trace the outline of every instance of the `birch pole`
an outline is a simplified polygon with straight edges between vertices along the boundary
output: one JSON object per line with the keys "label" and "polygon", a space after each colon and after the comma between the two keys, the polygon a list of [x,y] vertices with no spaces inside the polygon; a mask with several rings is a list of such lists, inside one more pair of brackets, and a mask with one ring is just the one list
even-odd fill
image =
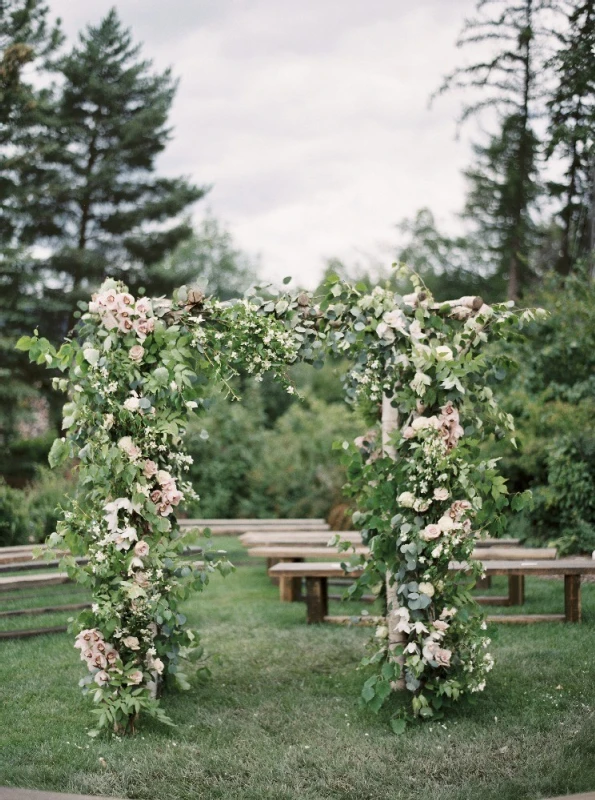
{"label": "birch pole", "polygon": [[[391,659],[396,661],[403,666],[405,657],[395,655],[394,650],[396,646],[405,644],[405,637],[402,631],[397,630],[397,625],[400,618],[396,612],[399,607],[397,592],[397,586],[392,573],[387,570],[386,577],[386,595],[388,639],[388,651]],[[399,418],[398,409],[391,405],[391,399],[384,393],[382,401],[382,440],[383,454],[396,461],[396,450],[391,441],[392,434],[396,431],[399,425]],[[391,683],[394,690],[400,690],[405,688],[405,681],[403,676]]]}

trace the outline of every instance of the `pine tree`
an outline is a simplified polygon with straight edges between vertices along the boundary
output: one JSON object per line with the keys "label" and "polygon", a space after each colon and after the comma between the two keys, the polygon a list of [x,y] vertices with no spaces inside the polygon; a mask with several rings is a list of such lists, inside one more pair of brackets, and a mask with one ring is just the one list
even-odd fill
{"label": "pine tree", "polygon": [[[502,255],[506,253],[507,263],[500,265],[507,275],[509,298],[516,299],[529,278],[530,253],[526,249],[528,243],[527,226],[536,186],[534,179],[536,140],[533,123],[539,101],[538,76],[542,73],[544,58],[540,42],[541,30],[540,16],[553,5],[551,0],[477,0],[477,17],[466,22],[457,46],[481,45],[484,50],[491,49],[491,53],[472,64],[458,69],[445,78],[439,93],[452,89],[472,90],[474,99],[464,105],[461,120],[487,109],[495,109],[502,131],[484,148],[477,149],[480,158],[493,156],[491,168],[503,168],[496,180],[501,187],[501,200],[506,202],[506,208],[498,208],[499,217],[493,220],[492,233],[501,237],[498,245],[492,244]],[[489,215],[491,204],[485,204],[484,211]],[[504,148],[506,156],[492,152]],[[504,189],[502,181],[509,181]]]}
{"label": "pine tree", "polygon": [[36,303],[33,299],[40,277],[28,256],[27,249],[33,242],[30,234],[38,200],[44,197],[44,171],[43,161],[48,135],[45,119],[52,92],[47,88],[35,88],[32,75],[44,69],[62,40],[59,24],[50,24],[48,6],[40,0],[4,0],[0,5],[0,445],[4,454],[16,434],[18,423],[26,421],[36,394],[35,384],[39,379],[38,371],[26,364],[14,349],[15,337],[31,327]]}
{"label": "pine tree", "polygon": [[[494,275],[508,281],[508,294],[512,300],[527,286],[535,275],[532,265],[534,252],[539,240],[538,226],[531,212],[540,193],[536,164],[538,143],[536,137],[526,130],[523,117],[513,115],[504,120],[500,134],[492,137],[486,146],[474,146],[475,164],[464,173],[467,179],[468,189],[463,216],[472,223],[472,240],[482,245]],[[523,139],[523,171],[519,170],[519,152],[520,148]],[[511,286],[511,265],[514,265],[513,281]]]}
{"label": "pine tree", "polygon": [[[169,69],[162,73],[153,72],[151,62],[140,58],[140,47],[133,44],[130,31],[123,28],[114,9],[95,27],[89,27],[80,37],[79,45],[55,63],[63,81],[56,103],[48,167],[53,171],[39,236],[52,253],[38,264],[44,275],[45,294],[50,310],[39,319],[40,329],[56,339],[65,334],[73,322],[74,304],[107,276],[124,279],[133,290],[141,285],[152,292],[149,267],[157,264],[192,232],[191,225],[178,217],[206,192],[184,179],[155,176],[155,162],[170,138],[168,116],[177,86]],[[160,289],[172,290],[178,280],[173,270],[166,288],[160,280]]]}
{"label": "pine tree", "polygon": [[550,192],[561,200],[560,217],[563,232],[557,270],[566,276],[577,261],[586,258],[594,246],[593,223],[595,200],[595,0],[566,0],[559,4],[563,19],[557,33],[558,47],[550,65],[555,77],[555,85],[547,105],[549,118],[547,149],[548,157],[562,157],[565,164],[564,180],[550,183]]}

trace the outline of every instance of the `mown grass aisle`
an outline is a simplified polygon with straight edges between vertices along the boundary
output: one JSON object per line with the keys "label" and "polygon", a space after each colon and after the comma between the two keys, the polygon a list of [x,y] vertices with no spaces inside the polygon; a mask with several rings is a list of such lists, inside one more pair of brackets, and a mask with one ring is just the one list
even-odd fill
{"label": "mown grass aisle", "polygon": [[[90,721],[77,685],[83,670],[68,635],[2,643],[0,665],[0,784],[154,800],[220,798],[227,800],[300,800],[345,799],[522,800],[595,789],[595,584],[583,587],[584,623],[579,626],[555,624],[492,628],[496,665],[487,690],[474,706],[459,708],[445,723],[413,727],[404,737],[394,737],[386,723],[388,713],[377,717],[359,709],[357,701],[363,675],[356,671],[370,630],[306,626],[303,604],[280,604],[262,565],[254,563],[226,579],[216,578],[207,591],[188,604],[188,616],[204,633],[204,642],[212,658],[213,680],[164,701],[167,711],[179,725],[172,730],[146,722],[134,739],[93,741],[85,734]],[[562,583],[527,581],[528,610],[554,611],[562,605]]]}

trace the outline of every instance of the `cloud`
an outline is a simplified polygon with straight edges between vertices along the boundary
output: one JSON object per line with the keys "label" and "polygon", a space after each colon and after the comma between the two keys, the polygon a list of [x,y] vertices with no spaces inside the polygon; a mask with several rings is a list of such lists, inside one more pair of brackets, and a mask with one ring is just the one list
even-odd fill
{"label": "cloud", "polygon": [[[395,241],[394,224],[423,205],[431,205],[439,219],[450,220],[461,205],[464,188],[460,170],[469,160],[468,136],[456,142],[454,121],[459,107],[457,97],[444,97],[430,112],[427,98],[460,57],[453,44],[464,17],[472,10],[474,0],[428,0],[416,4],[401,0],[306,0],[296,3],[271,0],[189,2],[185,0],[119,0],[118,12],[159,68],[171,65],[181,82],[172,113],[175,135],[159,165],[166,174],[187,174],[199,183],[214,185],[207,201],[216,215],[227,221],[240,247],[261,254],[264,273],[274,279],[292,273],[302,284],[314,284],[327,257],[353,258],[359,252],[376,252],[380,243]],[[97,22],[112,3],[98,0],[91,5],[54,0],[52,10],[61,16],[70,38],[87,22]],[[204,214],[204,202],[196,207],[197,218]]]}

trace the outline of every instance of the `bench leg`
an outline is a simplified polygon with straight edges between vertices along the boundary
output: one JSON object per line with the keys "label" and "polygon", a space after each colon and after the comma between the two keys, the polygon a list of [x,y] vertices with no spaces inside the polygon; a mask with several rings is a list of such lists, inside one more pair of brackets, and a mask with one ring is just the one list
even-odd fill
{"label": "bench leg", "polygon": [[[279,563],[279,559],[273,558],[267,558],[266,560],[266,564],[267,572],[273,566],[278,563]],[[270,579],[273,584],[277,585],[279,582],[279,578],[275,577],[271,577]]]}
{"label": "bench leg", "polygon": [[523,575],[508,575],[509,597],[509,605],[514,606],[520,606],[524,604],[525,596],[525,579]]}
{"label": "bench leg", "polygon": [[581,583],[581,575],[564,575],[565,591],[565,621],[570,622],[577,623],[581,621],[581,595],[580,591]]}
{"label": "bench leg", "polygon": [[306,577],[306,590],[307,620],[308,624],[324,622],[324,617],[328,615],[328,592],[327,579],[320,577]]}
{"label": "bench leg", "polygon": [[[281,577],[279,580],[279,586],[280,602],[298,602],[301,598],[302,579],[299,577],[294,578],[286,577]],[[303,562],[304,558],[294,558],[290,559],[281,559],[285,563],[299,563]]]}

